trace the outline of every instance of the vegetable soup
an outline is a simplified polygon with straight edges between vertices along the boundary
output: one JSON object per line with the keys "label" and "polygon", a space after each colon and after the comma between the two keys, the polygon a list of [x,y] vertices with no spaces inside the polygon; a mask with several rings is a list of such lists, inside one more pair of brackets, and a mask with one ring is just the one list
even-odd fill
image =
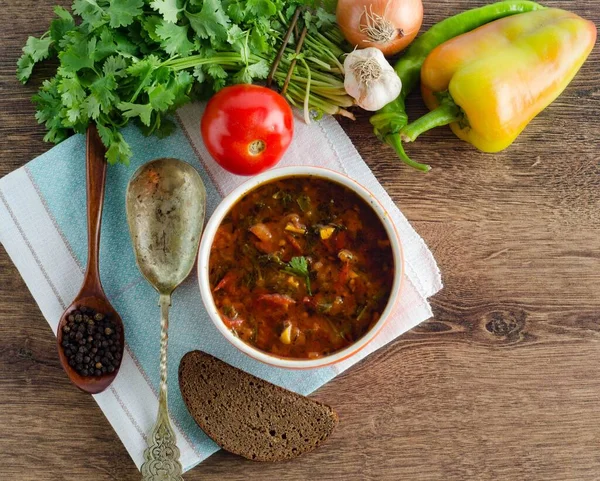
{"label": "vegetable soup", "polygon": [[313,176],[299,176],[280,179],[261,185],[248,193],[232,207],[217,230],[210,253],[209,272],[211,291],[223,322],[243,341],[270,354],[291,358],[318,358],[338,351],[357,341],[377,322],[389,299],[394,278],[394,258],[387,232],[374,210],[358,194],[337,183]]}

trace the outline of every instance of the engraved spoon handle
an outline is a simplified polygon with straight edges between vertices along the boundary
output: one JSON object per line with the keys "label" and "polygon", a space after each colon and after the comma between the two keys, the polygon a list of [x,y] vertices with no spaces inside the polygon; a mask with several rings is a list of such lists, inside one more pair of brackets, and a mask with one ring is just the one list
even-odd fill
{"label": "engraved spoon handle", "polygon": [[160,294],[159,303],[161,310],[161,339],[160,362],[160,383],[158,417],[144,454],[145,461],[141,469],[142,481],[182,481],[182,468],[179,461],[180,453],[176,443],[176,436],[168,416],[167,390],[168,356],[168,329],[169,321],[168,316],[171,299],[170,294]]}
{"label": "engraved spoon handle", "polygon": [[168,338],[169,316],[169,309],[171,305],[171,298],[170,294],[162,294],[161,292],[159,303],[161,310],[161,328],[160,351],[160,377],[159,400],[159,410],[167,410],[168,401],[167,400],[167,387],[168,365]]}

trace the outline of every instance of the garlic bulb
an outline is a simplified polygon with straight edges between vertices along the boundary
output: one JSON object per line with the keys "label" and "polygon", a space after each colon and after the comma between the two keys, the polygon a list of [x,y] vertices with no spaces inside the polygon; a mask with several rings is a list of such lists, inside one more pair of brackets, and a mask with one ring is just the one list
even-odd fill
{"label": "garlic bulb", "polygon": [[372,47],[358,49],[348,54],[344,62],[345,77],[344,84],[346,92],[356,100],[358,105],[366,110],[376,111],[395,99],[400,93],[402,84],[400,79],[379,49]]}

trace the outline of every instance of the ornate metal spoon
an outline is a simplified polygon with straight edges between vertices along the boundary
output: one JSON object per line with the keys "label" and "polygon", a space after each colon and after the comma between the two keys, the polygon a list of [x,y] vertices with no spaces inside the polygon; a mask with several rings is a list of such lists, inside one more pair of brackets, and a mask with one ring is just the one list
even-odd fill
{"label": "ornate metal spoon", "polygon": [[141,468],[143,481],[181,481],[182,468],[179,459],[180,452],[176,444],[176,437],[168,417],[167,376],[168,315],[172,293],[191,272],[197,253],[205,216],[206,194],[204,185],[197,171],[187,163],[174,159],[159,159],[148,163],[137,170],[129,182],[126,199],[127,217],[138,266],[145,278],[158,291],[161,316],[160,385],[158,417],[144,454],[145,461]]}

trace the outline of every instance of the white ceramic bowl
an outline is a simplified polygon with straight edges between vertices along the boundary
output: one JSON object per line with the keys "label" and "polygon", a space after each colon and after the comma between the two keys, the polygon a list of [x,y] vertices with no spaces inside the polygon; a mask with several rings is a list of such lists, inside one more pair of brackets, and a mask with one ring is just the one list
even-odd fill
{"label": "white ceramic bowl", "polygon": [[[389,215],[382,205],[366,188],[343,174],[325,168],[302,166],[289,167],[272,169],[252,178],[237,188],[224,199],[217,208],[206,225],[199,250],[198,267],[198,276],[201,295],[209,315],[217,328],[229,342],[246,354],[257,360],[275,366],[292,369],[306,369],[322,367],[339,362],[358,352],[373,340],[388,320],[396,305],[400,295],[404,273],[404,263],[401,243],[394,225]],[[296,176],[314,176],[338,183],[348,188],[357,194],[369,204],[380,219],[384,226],[390,241],[394,259],[395,273],[389,301],[379,320],[365,335],[349,346],[330,355],[315,359],[296,359],[280,357],[260,350],[245,342],[231,332],[222,321],[212,295],[209,279],[209,261],[211,247],[218,228],[226,215],[242,196],[259,186],[277,179]]]}

